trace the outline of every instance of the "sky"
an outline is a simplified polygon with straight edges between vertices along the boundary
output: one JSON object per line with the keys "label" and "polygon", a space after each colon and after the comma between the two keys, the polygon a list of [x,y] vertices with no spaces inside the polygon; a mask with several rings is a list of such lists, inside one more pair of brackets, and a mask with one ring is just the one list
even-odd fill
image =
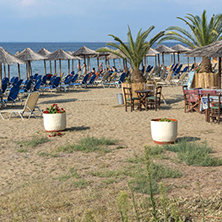
{"label": "sky", "polygon": [[205,9],[209,20],[213,14],[217,14],[222,13],[222,0],[132,0],[0,0],[0,28],[1,26],[0,42],[105,42],[114,40],[108,34],[112,34],[119,37],[125,42],[127,38],[128,24],[133,34],[134,38],[140,29],[144,31],[154,24],[155,28],[151,33],[150,37],[172,25],[180,26],[186,28],[185,24],[176,17],[184,17],[189,13],[200,16]]}

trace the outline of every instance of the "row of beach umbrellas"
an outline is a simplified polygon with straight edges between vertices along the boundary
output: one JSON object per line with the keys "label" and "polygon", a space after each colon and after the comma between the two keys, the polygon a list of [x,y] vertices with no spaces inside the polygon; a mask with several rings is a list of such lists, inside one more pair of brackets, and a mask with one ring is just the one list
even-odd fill
{"label": "row of beach umbrellas", "polygon": [[[50,60],[50,73],[51,71],[51,61],[59,60],[59,73],[61,76],[61,60],[68,60],[68,72],[70,72],[70,60],[74,61],[75,59],[79,60],[84,59],[86,65],[86,59],[88,59],[87,67],[90,68],[90,58],[97,57],[97,64],[99,68],[99,59],[104,59],[106,68],[107,68],[107,61],[110,59],[120,59],[119,57],[113,54],[107,53],[109,52],[98,53],[95,51],[84,46],[75,52],[66,52],[61,49],[56,50],[56,51],[51,53],[47,49],[43,48],[37,52],[35,52],[29,48],[24,49],[22,52],[18,52],[14,55],[8,52],[1,47],[0,48],[0,69],[2,69],[2,64],[7,65],[11,65],[17,63],[18,65],[18,74],[20,78],[20,67],[19,69],[20,64],[26,64],[26,73],[29,78],[32,74],[31,61],[42,60],[44,61],[44,69],[46,75],[46,60]],[[164,54],[172,54],[178,53],[178,62],[179,60],[179,54],[191,50],[179,44],[171,48],[164,45],[161,45],[154,49],[150,49],[147,54],[147,56],[154,56],[158,55],[159,60],[159,54],[162,54],[162,62],[164,65]],[[0,70],[0,82],[2,78],[2,70]],[[53,67],[56,73],[56,61]]]}

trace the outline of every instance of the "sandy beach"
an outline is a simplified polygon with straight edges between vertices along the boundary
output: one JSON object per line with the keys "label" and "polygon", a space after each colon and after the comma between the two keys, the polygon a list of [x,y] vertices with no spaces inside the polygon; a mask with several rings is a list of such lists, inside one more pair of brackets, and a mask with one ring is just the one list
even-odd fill
{"label": "sandy beach", "polygon": [[[41,94],[38,104],[42,110],[50,105],[56,103],[65,109],[67,114],[67,130],[63,132],[61,137],[58,136],[49,138],[48,142],[40,145],[23,153],[16,151],[19,147],[18,142],[24,140],[37,136],[43,136],[48,137],[48,135],[44,130],[42,117],[26,119],[24,121],[20,118],[13,117],[9,120],[0,120],[1,133],[0,134],[0,194],[2,197],[8,194],[12,190],[23,184],[42,179],[53,178],[65,172],[72,167],[77,169],[78,173],[91,181],[94,187],[99,185],[94,181],[93,176],[89,176],[86,172],[98,170],[104,165],[108,169],[114,170],[121,167],[125,159],[142,154],[145,146],[149,145],[154,146],[151,136],[150,125],[150,119],[160,117],[168,117],[178,119],[178,139],[186,138],[191,139],[195,139],[200,142],[206,141],[212,147],[214,152],[212,155],[222,158],[221,139],[221,135],[222,131],[221,124],[207,123],[204,114],[194,113],[184,113],[184,104],[182,86],[175,86],[171,87],[163,87],[163,93],[168,104],[161,103],[161,110],[138,111],[138,110],[125,112],[124,106],[118,105],[116,94],[121,92],[121,88],[78,88],[66,92],[50,93]],[[183,163],[178,164],[163,160],[173,168],[179,168],[183,173],[183,178],[167,179],[161,180],[165,183],[177,185],[170,190],[169,195],[174,196],[193,197],[198,195],[198,188],[196,182],[199,182],[202,195],[206,198],[217,194],[221,189],[222,181],[221,177],[222,173],[222,167],[202,167],[188,166]],[[52,152],[62,145],[69,143],[74,143],[87,136],[93,136],[99,138],[104,137],[118,140],[118,145],[123,149],[117,149],[113,152],[102,155],[95,153],[88,153],[76,152],[68,154],[62,153],[58,158],[49,158],[38,155],[41,152]],[[121,181],[114,185],[104,197],[103,201],[106,200],[108,193],[110,194],[112,189],[120,190],[127,186],[126,181]],[[87,188],[88,192],[90,193],[91,188]],[[73,200],[74,205],[79,203]]]}

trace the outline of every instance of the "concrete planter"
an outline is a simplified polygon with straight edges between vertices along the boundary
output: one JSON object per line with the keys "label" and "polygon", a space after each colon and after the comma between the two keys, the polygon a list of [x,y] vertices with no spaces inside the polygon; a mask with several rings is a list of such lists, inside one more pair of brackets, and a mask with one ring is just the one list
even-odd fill
{"label": "concrete planter", "polygon": [[43,115],[44,127],[47,132],[55,132],[64,131],[66,128],[66,113],[51,114],[47,113],[43,113]]}
{"label": "concrete planter", "polygon": [[178,121],[175,119],[169,119],[173,122],[159,121],[161,118],[157,118],[159,119],[152,119],[151,122],[151,133],[153,141],[158,144],[169,144],[167,143],[173,144],[175,141],[177,137],[177,135]]}

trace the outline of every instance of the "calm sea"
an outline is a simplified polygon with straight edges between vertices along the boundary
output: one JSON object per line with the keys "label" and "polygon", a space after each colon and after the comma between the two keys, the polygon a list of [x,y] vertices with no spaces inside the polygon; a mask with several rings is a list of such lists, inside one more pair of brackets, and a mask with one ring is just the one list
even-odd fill
{"label": "calm sea", "polygon": [[[14,54],[19,51],[23,51],[26,48],[30,48],[34,51],[38,52],[41,48],[45,48],[51,52],[53,52],[58,49],[62,49],[66,51],[72,51],[72,52],[76,51],[83,46],[85,46],[91,49],[95,50],[99,48],[104,47],[106,46],[106,42],[33,42],[35,43],[29,42],[19,43],[15,42],[17,43],[0,43],[1,48],[2,47],[9,52],[13,54]],[[34,61],[30,64],[32,64],[32,70],[33,74],[35,73],[44,74],[44,66],[43,61]],[[15,65],[11,65],[10,68],[10,76],[17,76],[17,66]],[[62,61],[62,70],[66,75],[68,72],[68,62],[66,61]],[[165,65],[170,65],[172,60],[170,55],[165,55],[164,59]],[[25,65],[21,65],[21,78],[25,78],[26,76],[26,67]],[[90,64],[91,70],[94,66],[96,69],[97,65],[97,60],[93,58],[91,59],[90,60]],[[187,62],[187,58],[182,55],[180,57],[180,62],[184,64],[188,63]],[[156,64],[155,63],[155,59],[151,57],[148,58],[148,63],[152,65]],[[169,47],[171,47],[179,43],[175,43],[172,42],[168,43],[163,43]],[[118,58],[115,62],[116,67],[119,68],[120,64]],[[79,61],[74,61],[74,71],[78,70],[77,69],[77,62]],[[47,73],[49,73],[50,72],[49,63],[47,60]],[[52,61],[52,72],[54,72],[54,64]],[[110,60],[110,66],[113,66],[113,60]],[[58,71],[58,66],[59,68],[58,60],[57,62],[57,73]],[[191,58],[190,63],[194,62]],[[81,65],[83,62],[83,60],[81,60]],[[6,74],[8,69],[6,67]],[[103,60],[102,59],[101,61],[105,64]],[[71,68],[72,70],[72,66],[70,63]]]}

